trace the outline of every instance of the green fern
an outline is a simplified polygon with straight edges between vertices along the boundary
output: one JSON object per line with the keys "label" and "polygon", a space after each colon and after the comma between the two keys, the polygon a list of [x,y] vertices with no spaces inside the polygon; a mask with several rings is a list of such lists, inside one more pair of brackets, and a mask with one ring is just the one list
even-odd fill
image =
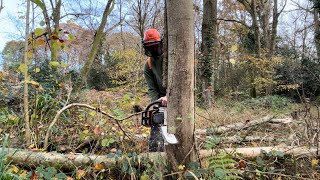
{"label": "green fern", "polygon": [[238,170],[232,168],[235,166],[236,162],[237,161],[234,161],[231,155],[223,154],[219,154],[216,156],[212,156],[214,157],[209,158],[209,161],[208,170],[213,173],[211,173],[212,175],[211,180],[224,180],[239,179],[243,179],[237,174],[240,174]]}

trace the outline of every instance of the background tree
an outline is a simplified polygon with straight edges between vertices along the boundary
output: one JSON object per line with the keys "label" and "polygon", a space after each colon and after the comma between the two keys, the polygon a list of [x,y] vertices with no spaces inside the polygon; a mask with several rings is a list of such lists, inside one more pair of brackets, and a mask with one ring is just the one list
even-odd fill
{"label": "background tree", "polygon": [[109,0],[106,6],[101,20],[101,24],[100,24],[98,29],[95,34],[92,46],[88,58],[85,63],[83,67],[82,72],[83,78],[87,78],[89,71],[96,56],[100,43],[101,45],[101,41],[104,37],[104,30],[107,22],[107,18],[108,16],[111,12],[113,8],[114,3],[113,0]]}
{"label": "background tree", "polygon": [[200,82],[202,82],[201,87],[202,97],[204,104],[206,108],[211,108],[214,100],[214,93],[213,89],[214,85],[214,76],[213,78],[214,70],[214,61],[218,61],[217,56],[217,51],[218,39],[217,31],[218,27],[217,20],[217,0],[204,0],[203,5],[203,10],[202,31],[202,35],[201,56],[199,65],[200,67]]}

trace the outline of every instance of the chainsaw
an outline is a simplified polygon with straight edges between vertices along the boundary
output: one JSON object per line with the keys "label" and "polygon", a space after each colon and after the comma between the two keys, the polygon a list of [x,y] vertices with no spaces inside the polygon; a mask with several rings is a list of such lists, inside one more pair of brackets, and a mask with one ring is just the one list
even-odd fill
{"label": "chainsaw", "polygon": [[167,120],[167,107],[162,107],[161,105],[161,101],[156,101],[151,103],[150,103],[142,113],[142,125],[148,127],[158,127],[162,136],[166,143],[171,144],[176,144],[179,142],[174,134],[170,134],[168,133]]}

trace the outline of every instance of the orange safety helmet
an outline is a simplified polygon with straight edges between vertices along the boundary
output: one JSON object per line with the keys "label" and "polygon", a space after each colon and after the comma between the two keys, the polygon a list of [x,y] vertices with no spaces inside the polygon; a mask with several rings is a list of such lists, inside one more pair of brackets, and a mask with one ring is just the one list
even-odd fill
{"label": "orange safety helmet", "polygon": [[156,44],[160,44],[162,41],[160,34],[156,29],[150,28],[152,29],[149,29],[145,32],[143,41],[142,42],[143,46],[151,46]]}

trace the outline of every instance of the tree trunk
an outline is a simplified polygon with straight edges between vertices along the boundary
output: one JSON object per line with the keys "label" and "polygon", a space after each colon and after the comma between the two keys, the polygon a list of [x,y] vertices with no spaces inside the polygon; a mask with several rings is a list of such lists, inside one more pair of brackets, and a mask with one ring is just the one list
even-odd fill
{"label": "tree trunk", "polygon": [[163,62],[162,69],[163,67],[162,78],[162,86],[166,88],[167,88],[168,84],[168,34],[167,17],[167,13],[166,8],[167,10],[167,5],[166,0],[165,0],[165,4],[164,19],[164,27],[163,44]]}
{"label": "tree trunk", "polygon": [[27,0],[27,4],[26,21],[25,37],[24,56],[24,64],[26,67],[23,73],[24,75],[24,95],[23,93],[24,99],[24,110],[25,128],[25,138],[27,145],[31,144],[30,121],[29,120],[29,111],[28,92],[28,64],[29,64],[28,60],[29,54],[28,56],[29,51],[28,46],[29,40],[28,42],[29,32],[29,23],[30,5],[30,0]]}
{"label": "tree trunk", "polygon": [[202,96],[205,104],[204,104],[206,108],[211,108],[213,103],[214,97],[213,89],[214,85],[214,79],[213,75],[214,63],[217,59],[216,55],[217,43],[217,0],[205,0],[203,3],[204,15],[203,13],[202,32],[202,43],[201,48],[203,56],[201,67],[202,91],[203,91]]}
{"label": "tree trunk", "polygon": [[196,161],[196,150],[194,146],[194,131],[195,127],[194,120],[194,46],[194,27],[193,4],[192,0],[167,0],[168,45],[168,86],[167,90],[168,104],[168,132],[176,135],[180,143],[176,145],[169,145],[167,149],[169,160],[172,165],[173,170],[178,170],[178,165],[188,164],[189,162]]}
{"label": "tree trunk", "polygon": [[[101,39],[103,38],[104,30],[105,27],[107,22],[107,18],[110,13],[111,13],[113,6],[113,0],[108,0],[108,2],[105,8],[101,22],[98,29],[95,34],[92,46],[87,60],[85,63],[85,64],[82,69],[82,73],[83,77],[85,79],[85,83],[92,65],[97,53]],[[111,6],[112,4],[112,8]]]}
{"label": "tree trunk", "polygon": [[[56,1],[56,6],[55,6],[52,14],[53,16],[54,28],[52,36],[53,35],[58,37],[59,35],[59,24],[61,13],[60,11],[61,7],[61,0],[57,0],[59,1]],[[58,61],[58,47],[60,46],[57,46],[58,40],[54,38],[50,37],[51,39],[51,61]]]}
{"label": "tree trunk", "polygon": [[314,8],[314,22],[315,34],[314,39],[316,47],[317,57],[319,63],[320,61],[320,29],[319,14],[319,8],[320,7],[316,6]]}
{"label": "tree trunk", "polygon": [[51,17],[49,17],[48,11],[46,5],[44,1],[42,0],[40,3],[40,1],[36,3],[37,5],[41,4],[43,5],[39,7],[43,10],[42,11],[46,25],[46,31],[50,40],[51,62],[52,61],[58,61],[58,53],[57,38],[59,34],[59,24],[61,13],[61,0],[56,1],[55,8],[54,6],[51,2],[51,7],[53,9],[52,16],[54,26],[52,31],[51,22]]}
{"label": "tree trunk", "polygon": [[1,0],[0,3],[0,14],[2,10],[4,8],[3,5],[3,0]]}

